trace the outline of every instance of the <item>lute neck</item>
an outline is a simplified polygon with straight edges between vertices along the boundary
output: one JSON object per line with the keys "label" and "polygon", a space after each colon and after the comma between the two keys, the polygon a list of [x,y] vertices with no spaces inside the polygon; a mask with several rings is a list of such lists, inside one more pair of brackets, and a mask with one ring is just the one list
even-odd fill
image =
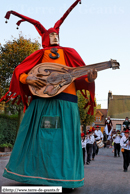
{"label": "lute neck", "polygon": [[110,68],[112,68],[112,64],[111,61],[105,61],[107,62],[103,62],[90,65],[86,66],[85,66],[74,68],[74,70],[72,70],[71,74],[73,77],[77,77],[85,75],[89,72],[87,71],[90,71],[90,69],[94,69],[98,71],[100,71]]}

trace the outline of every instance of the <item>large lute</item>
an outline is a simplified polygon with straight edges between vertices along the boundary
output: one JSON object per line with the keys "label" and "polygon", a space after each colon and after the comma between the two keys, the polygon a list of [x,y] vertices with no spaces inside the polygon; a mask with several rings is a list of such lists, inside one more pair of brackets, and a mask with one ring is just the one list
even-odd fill
{"label": "large lute", "polygon": [[38,79],[42,80],[45,85],[40,89],[37,88],[30,85],[29,84],[29,88],[32,94],[38,96],[47,98],[55,96],[62,92],[64,90],[77,78],[87,74],[90,69],[95,69],[98,71],[104,70],[110,68],[115,69],[119,69],[120,64],[115,60],[111,60],[109,61],[103,62],[86,66],[78,67],[75,68],[62,65],[54,63],[42,63],[32,68],[28,75],[32,75],[37,77]]}

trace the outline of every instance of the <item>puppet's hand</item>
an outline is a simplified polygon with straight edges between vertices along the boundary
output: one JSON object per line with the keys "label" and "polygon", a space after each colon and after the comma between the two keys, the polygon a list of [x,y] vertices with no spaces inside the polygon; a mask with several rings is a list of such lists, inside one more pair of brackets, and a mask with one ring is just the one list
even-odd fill
{"label": "puppet's hand", "polygon": [[26,83],[39,89],[40,89],[46,85],[46,82],[42,80],[41,79],[34,76],[28,76],[26,79]]}
{"label": "puppet's hand", "polygon": [[88,74],[88,80],[89,82],[93,82],[97,77],[97,70],[93,69],[92,69],[88,72],[87,76]]}

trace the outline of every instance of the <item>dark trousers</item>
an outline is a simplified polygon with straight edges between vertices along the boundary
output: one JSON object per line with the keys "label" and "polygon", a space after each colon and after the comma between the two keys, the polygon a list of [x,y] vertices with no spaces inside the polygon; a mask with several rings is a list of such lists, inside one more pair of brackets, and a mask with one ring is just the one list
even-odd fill
{"label": "dark trousers", "polygon": [[86,144],[87,156],[87,162],[90,162],[90,158],[92,154],[92,152],[93,144]]}
{"label": "dark trousers", "polygon": [[93,145],[93,149],[92,158],[94,159],[95,158],[96,150],[96,143],[95,141]]}
{"label": "dark trousers", "polygon": [[83,162],[85,165],[85,148],[82,148],[83,154]]}
{"label": "dark trousers", "polygon": [[118,157],[120,154],[120,143],[114,143],[114,156],[116,157],[118,153]]}
{"label": "dark trousers", "polygon": [[[99,151],[99,148],[96,143],[96,155],[97,155]],[[99,141],[98,139],[97,141]]]}
{"label": "dark trousers", "polygon": [[107,143],[106,142],[102,142],[104,143],[104,149],[107,145]]}
{"label": "dark trousers", "polygon": [[123,156],[123,166],[124,170],[128,170],[127,169],[129,165],[130,159],[130,150],[128,150],[124,149]]}

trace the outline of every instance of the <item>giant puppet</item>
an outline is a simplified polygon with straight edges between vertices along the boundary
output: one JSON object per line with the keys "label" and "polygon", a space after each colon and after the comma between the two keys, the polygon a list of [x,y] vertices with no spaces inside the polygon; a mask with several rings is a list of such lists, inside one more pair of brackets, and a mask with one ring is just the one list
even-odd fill
{"label": "giant puppet", "polygon": [[[22,15],[16,12],[12,11],[7,12],[5,18],[9,19],[10,15],[12,14],[21,18],[17,23],[19,26],[21,22],[27,21],[34,25],[36,29],[42,38],[42,43],[43,49],[37,51],[29,56],[20,64],[15,68],[10,85],[9,90],[1,100],[5,100],[22,101],[24,105],[24,111],[26,110],[25,115],[20,126],[16,141],[9,161],[5,168],[3,176],[10,179],[29,184],[61,186],[64,188],[74,188],[84,186],[84,171],[82,153],[80,131],[80,121],[79,112],[77,104],[76,90],[80,90],[85,97],[87,97],[87,92],[83,94],[82,89],[90,91],[89,113],[93,114],[94,100],[94,80],[97,76],[96,71],[89,73],[89,76],[85,75],[77,79],[68,86],[62,93],[50,98],[43,98],[32,94],[29,89],[29,85],[34,86],[40,89],[45,84],[42,80],[28,74],[32,68],[41,63],[49,62],[71,67],[85,66],[85,64],[77,52],[73,49],[59,46],[59,30],[60,26],[73,8],[80,2],[80,0],[76,0],[63,16],[62,18],[55,23],[54,27],[47,30],[37,21]],[[31,96],[31,101],[29,106],[27,109],[28,101]]]}

